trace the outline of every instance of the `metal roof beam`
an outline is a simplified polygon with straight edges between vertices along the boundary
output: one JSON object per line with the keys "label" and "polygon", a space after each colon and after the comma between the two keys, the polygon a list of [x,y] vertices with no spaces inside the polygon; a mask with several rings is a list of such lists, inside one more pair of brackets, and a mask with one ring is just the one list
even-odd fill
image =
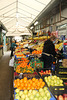
{"label": "metal roof beam", "polygon": [[16,18],[13,18],[13,19],[3,24],[7,24]]}
{"label": "metal roof beam", "polygon": [[28,23],[31,23],[25,20],[23,19],[25,18],[21,19],[22,20]]}
{"label": "metal roof beam", "polygon": [[12,11],[12,10],[16,9],[14,8],[10,10],[0,15],[0,16]]}
{"label": "metal roof beam", "polygon": [[41,12],[37,10],[23,3],[19,2],[17,3],[19,3],[26,6],[27,7],[34,10],[38,12]]}
{"label": "metal roof beam", "polygon": [[47,5],[37,0],[34,0],[37,2],[41,4],[46,6]]}
{"label": "metal roof beam", "polygon": [[2,10],[14,4],[15,3],[17,2],[14,2],[0,9],[1,10]]}
{"label": "metal roof beam", "polygon": [[[8,17],[6,18],[11,18],[9,16],[14,14],[16,12],[14,12],[8,16],[0,16],[0,17],[4,17],[1,19],[1,22],[4,18]],[[13,18],[14,18],[14,17],[13,16]]]}
{"label": "metal roof beam", "polygon": [[[26,16],[26,15],[19,12],[19,14],[23,15],[27,17],[29,16]],[[32,19],[34,18],[29,17]],[[29,21],[30,21],[30,20],[29,19]]]}
{"label": "metal roof beam", "polygon": [[17,8],[23,11],[28,13],[29,14],[34,15],[32,16],[37,16],[27,11],[20,8]]}

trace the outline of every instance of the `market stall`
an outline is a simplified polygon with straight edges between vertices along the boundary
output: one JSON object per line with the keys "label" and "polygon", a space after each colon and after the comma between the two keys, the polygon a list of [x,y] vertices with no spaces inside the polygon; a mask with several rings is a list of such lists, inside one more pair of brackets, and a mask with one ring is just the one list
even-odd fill
{"label": "market stall", "polygon": [[[62,100],[65,100],[63,99],[67,97],[67,85],[66,87],[67,81],[63,81],[65,80],[61,77],[59,72],[60,68],[59,69],[58,72],[56,69],[54,74],[53,71],[53,70],[49,68],[43,68],[43,62],[38,58],[40,57],[42,53],[43,45],[44,41],[40,41],[36,44],[35,42],[27,42],[28,44],[28,47],[24,47],[24,45],[26,45],[25,41],[21,46],[21,42],[19,47],[19,44],[15,51],[14,58],[15,59],[14,62],[14,100],[61,100],[60,98],[62,98]],[[55,67],[57,67],[58,69],[58,63],[60,64],[57,60],[57,63],[55,63]],[[30,49],[33,49],[31,52]],[[27,48],[29,47],[30,45],[30,48]]]}

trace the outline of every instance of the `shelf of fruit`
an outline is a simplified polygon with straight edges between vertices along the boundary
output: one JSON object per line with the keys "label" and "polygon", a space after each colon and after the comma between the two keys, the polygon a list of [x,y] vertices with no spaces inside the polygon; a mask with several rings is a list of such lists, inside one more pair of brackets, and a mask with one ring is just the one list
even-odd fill
{"label": "shelf of fruit", "polygon": [[51,70],[47,70],[45,71],[41,70],[39,73],[41,76],[46,75],[50,75],[51,74]]}
{"label": "shelf of fruit", "polygon": [[44,77],[45,82],[47,83],[48,87],[53,86],[64,86],[63,82],[64,81],[55,75],[54,76],[50,76],[46,77],[48,76]]}
{"label": "shelf of fruit", "polygon": [[[31,67],[30,64],[26,63],[25,61],[24,63],[22,63],[16,67],[16,72],[19,73],[33,73],[34,72],[34,68]],[[28,65],[27,66],[27,64],[28,64]]]}
{"label": "shelf of fruit", "polygon": [[21,91],[18,89],[16,89],[14,93],[15,93],[15,100],[18,100],[16,99],[21,100],[56,100],[50,93],[47,87],[43,87],[45,88],[41,88],[37,91],[38,90],[28,90],[30,91],[27,90]]}
{"label": "shelf of fruit", "polygon": [[25,77],[22,79],[18,79],[14,80],[14,88],[20,89],[21,90],[28,90],[33,89],[31,90],[35,89],[39,90],[39,89],[44,87],[45,86],[45,82],[40,78],[41,79],[31,78],[33,79],[28,79]]}

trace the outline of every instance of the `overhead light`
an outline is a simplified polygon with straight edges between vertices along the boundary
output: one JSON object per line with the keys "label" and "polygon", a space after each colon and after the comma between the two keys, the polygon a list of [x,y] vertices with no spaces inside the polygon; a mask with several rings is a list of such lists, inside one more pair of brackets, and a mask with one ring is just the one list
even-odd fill
{"label": "overhead light", "polygon": [[17,11],[16,16],[17,19],[19,16]]}
{"label": "overhead light", "polygon": [[38,21],[37,21],[33,24],[36,25],[38,24]]}
{"label": "overhead light", "polygon": [[2,29],[2,33],[6,33],[6,31]]}
{"label": "overhead light", "polygon": [[32,27],[29,28],[32,29],[33,29],[33,25]]}

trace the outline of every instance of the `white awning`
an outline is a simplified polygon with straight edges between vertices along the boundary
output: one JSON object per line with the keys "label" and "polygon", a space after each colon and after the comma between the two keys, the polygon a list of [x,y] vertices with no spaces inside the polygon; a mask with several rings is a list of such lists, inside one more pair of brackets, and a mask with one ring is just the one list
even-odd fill
{"label": "white awning", "polygon": [[13,31],[14,33],[15,31],[18,35],[22,33],[20,32],[25,33],[29,33],[29,30],[27,30],[28,25],[34,20],[32,19],[35,19],[38,14],[42,11],[51,0],[0,0],[0,21],[4,24],[7,29],[9,34],[11,34],[11,31],[14,35]]}

